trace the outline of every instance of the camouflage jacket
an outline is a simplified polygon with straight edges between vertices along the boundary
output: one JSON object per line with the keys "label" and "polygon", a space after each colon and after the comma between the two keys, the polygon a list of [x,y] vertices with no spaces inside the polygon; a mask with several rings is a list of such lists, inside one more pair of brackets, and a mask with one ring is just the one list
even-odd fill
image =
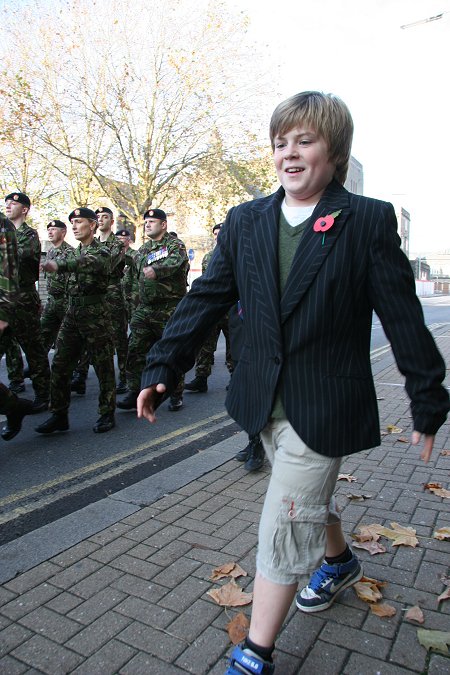
{"label": "camouflage jacket", "polygon": [[202,274],[204,274],[211,260],[212,255],[214,251],[214,249],[210,250],[212,251],[207,252],[204,256],[202,260]]}
{"label": "camouflage jacket", "polygon": [[117,238],[115,234],[111,233],[110,234],[105,242],[98,242],[109,249],[111,257],[111,263],[110,280],[111,286],[116,287],[120,285],[123,275],[125,264],[125,251],[124,244]]}
{"label": "camouflage jacket", "polygon": [[[144,304],[162,303],[181,299],[186,293],[187,272],[189,265],[186,249],[183,243],[179,240],[166,233],[160,241],[150,240],[142,245],[134,259],[139,286],[139,303]],[[144,276],[143,269],[150,265],[156,273],[156,279],[148,279]]]}
{"label": "camouflage jacket", "polygon": [[18,270],[19,266],[18,257],[16,230],[12,222],[8,219],[0,212],[0,252],[1,258],[0,281],[0,319],[9,323],[14,310],[14,306],[18,288]]}
{"label": "camouflage jacket", "polygon": [[138,253],[135,249],[128,248],[127,252],[125,254],[125,264],[122,281],[123,295],[127,301],[132,300],[134,294],[138,294],[137,273],[136,275],[135,259]]}
{"label": "camouflage jacket", "polygon": [[41,245],[37,231],[30,227],[24,222],[21,226],[16,229],[17,244],[19,259],[19,286],[22,291],[34,290],[34,284],[39,278],[39,269],[41,253]]}
{"label": "camouflage jacket", "polygon": [[[68,290],[69,277],[69,273],[58,273],[46,272],[45,274],[47,282],[47,290],[48,294],[55,298],[59,298],[66,295]],[[53,260],[58,263],[61,258],[65,255],[66,251],[74,251],[74,249],[71,245],[64,241],[63,240],[59,247],[54,247],[50,248],[47,254],[47,260]]]}
{"label": "camouflage jacket", "polygon": [[80,244],[77,248],[66,250],[62,256],[58,258],[57,262],[58,266],[58,274],[70,272],[70,276],[68,290],[68,294],[72,297],[105,295],[108,289],[110,279],[111,257],[109,248],[94,238],[88,246],[84,247]]}

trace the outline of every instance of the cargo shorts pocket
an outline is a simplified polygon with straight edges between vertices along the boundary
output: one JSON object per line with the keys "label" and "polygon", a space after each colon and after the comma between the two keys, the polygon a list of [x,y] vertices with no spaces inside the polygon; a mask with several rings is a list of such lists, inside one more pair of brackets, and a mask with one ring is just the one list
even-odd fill
{"label": "cargo shorts pocket", "polygon": [[281,500],[280,508],[274,531],[272,557],[274,565],[288,574],[297,576],[307,574],[320,565],[325,551],[326,541],[326,526],[329,515],[329,505],[317,503],[310,499],[300,498],[295,499],[288,497]]}

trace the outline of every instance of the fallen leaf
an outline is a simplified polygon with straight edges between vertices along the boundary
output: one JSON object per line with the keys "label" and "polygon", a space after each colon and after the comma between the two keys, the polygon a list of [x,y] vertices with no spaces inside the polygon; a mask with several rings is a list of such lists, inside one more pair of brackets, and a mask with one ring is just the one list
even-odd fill
{"label": "fallen leaf", "polygon": [[367,551],[372,555],[378,554],[386,552],[386,548],[382,545],[376,541],[372,540],[371,541],[359,542],[353,542],[352,546],[355,548],[363,549]]}
{"label": "fallen leaf", "polygon": [[443,528],[438,528],[433,534],[433,538],[440,540],[450,540],[450,527],[441,527]]}
{"label": "fallen leaf", "polygon": [[379,604],[371,605],[370,608],[371,612],[376,615],[380,617],[390,617],[396,615],[396,609],[392,606],[386,603],[377,603]]}
{"label": "fallen leaf", "polygon": [[450,586],[450,577],[444,574],[443,573],[440,577],[441,582],[445,585],[448,586]]}
{"label": "fallen leaf", "polygon": [[346,495],[348,499],[349,499],[353,501],[364,501],[364,500],[372,498],[373,495],[369,494],[355,494],[351,493]]}
{"label": "fallen leaf", "polygon": [[424,486],[424,490],[442,489],[442,484],[437,482],[431,482],[429,483],[423,484]]}
{"label": "fallen leaf", "polygon": [[417,631],[417,636],[420,643],[423,646],[428,650],[432,649],[445,655],[449,654],[447,644],[450,644],[450,632],[437,631],[433,630],[419,629]]}
{"label": "fallen leaf", "polygon": [[397,440],[397,442],[406,443],[410,443],[410,440],[406,437],[399,437]]}
{"label": "fallen leaf", "polygon": [[376,580],[363,576],[360,581],[354,584],[353,587],[359,598],[364,601],[370,603],[375,603],[383,597],[379,589],[386,584],[383,582],[379,582]]}
{"label": "fallen leaf", "polygon": [[353,534],[352,537],[355,540],[361,542],[374,540],[372,541],[379,541],[380,537],[376,530],[378,528],[382,526],[377,524],[375,525],[364,525],[359,527],[359,534]]}
{"label": "fallen leaf", "polygon": [[226,626],[227,631],[231,641],[235,645],[240,644],[244,640],[248,633],[249,627],[249,621],[244,613],[241,612],[235,616]]}
{"label": "fallen leaf", "polygon": [[440,455],[445,456],[450,456],[450,450],[442,450],[440,453]]}
{"label": "fallen leaf", "polygon": [[418,540],[416,536],[416,530],[410,527],[404,527],[395,522],[391,522],[391,529],[381,526],[373,525],[368,527],[377,528],[376,532],[380,535],[392,540],[392,545],[397,546],[402,545],[414,547],[418,545]]}
{"label": "fallen leaf", "polygon": [[405,614],[405,619],[412,621],[414,621],[418,623],[423,624],[425,620],[424,617],[423,613],[419,606],[415,606],[411,607]]}
{"label": "fallen leaf", "polygon": [[391,424],[389,424],[388,426],[387,424],[387,429],[388,433],[395,434],[397,434],[402,433],[403,429]]}
{"label": "fallen leaf", "polygon": [[446,587],[448,588],[438,597],[438,604],[442,601],[449,599],[450,599],[450,587]]}
{"label": "fallen leaf", "polygon": [[349,482],[354,482],[357,480],[353,475],[347,474],[338,474],[338,476],[337,480],[346,480]]}
{"label": "fallen leaf", "polygon": [[234,580],[233,580],[219,589],[210,589],[207,593],[218,605],[232,607],[246,605],[252,603],[253,593],[246,593],[238,586]]}
{"label": "fallen leaf", "polygon": [[246,572],[235,562],[230,562],[222,565],[214,569],[210,579],[214,581],[224,578],[228,577],[237,578],[240,576],[247,576],[247,572]]}
{"label": "fallen leaf", "polygon": [[434,493],[436,495],[440,497],[450,499],[450,490],[443,488],[431,488],[430,491]]}

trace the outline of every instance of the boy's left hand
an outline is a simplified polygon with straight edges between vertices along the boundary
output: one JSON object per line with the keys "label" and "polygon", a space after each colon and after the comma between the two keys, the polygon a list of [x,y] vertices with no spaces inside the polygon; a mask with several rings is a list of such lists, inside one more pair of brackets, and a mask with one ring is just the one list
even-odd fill
{"label": "boy's left hand", "polygon": [[426,463],[428,462],[431,456],[434,444],[435,436],[433,435],[422,434],[422,433],[417,431],[413,431],[411,441],[413,445],[418,445],[423,435],[424,438],[423,447],[421,454],[421,459]]}

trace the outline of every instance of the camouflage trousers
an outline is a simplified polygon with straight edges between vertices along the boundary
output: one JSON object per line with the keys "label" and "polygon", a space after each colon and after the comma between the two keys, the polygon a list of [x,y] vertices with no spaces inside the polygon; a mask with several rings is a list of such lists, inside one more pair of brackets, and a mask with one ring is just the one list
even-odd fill
{"label": "camouflage trousers", "polygon": [[[140,304],[133,314],[130,327],[131,331],[128,350],[127,369],[127,382],[129,391],[139,392],[141,387],[141,375],[145,365],[147,354],[151,348],[161,337],[166,324],[175,309],[177,302],[150,306]],[[177,384],[175,390],[171,393],[175,397],[182,397],[184,385],[184,375]]]}
{"label": "camouflage trousers", "polygon": [[[120,381],[126,382],[126,369],[128,349],[128,321],[126,305],[123,299],[115,298],[113,300],[108,298],[108,308],[110,312],[114,351],[117,355],[117,361]],[[82,379],[86,379],[91,361],[87,353],[88,352],[84,352],[75,370],[75,371]]]}
{"label": "camouflage trousers", "polygon": [[44,347],[41,337],[40,326],[40,300],[37,291],[25,292],[21,290],[19,299],[10,326],[11,330],[4,332],[0,338],[0,359],[11,347],[12,339],[16,338],[24,352],[30,369],[30,375],[35,393],[39,397],[48,401],[50,381],[50,371],[47,352]]}
{"label": "camouflage trousers", "polygon": [[0,414],[4,415],[8,415],[14,411],[17,405],[18,397],[12,392],[2,383],[0,383]]}
{"label": "camouflage trousers", "polygon": [[226,355],[225,363],[230,374],[232,373],[234,368],[233,361],[231,357],[228,318],[228,313],[216,324],[207,337],[197,355],[195,366],[195,373],[196,377],[210,377],[212,366],[214,363],[214,354],[217,348],[217,344],[221,331],[225,335]]}
{"label": "camouflage trousers", "polygon": [[50,295],[49,296],[40,320],[42,340],[47,353],[56,342],[57,335],[62,322],[67,310],[68,301],[64,296],[56,298]]}
{"label": "camouflage trousers", "polygon": [[8,374],[9,383],[22,383],[24,380],[24,364],[21,349],[18,341],[14,338],[12,338],[10,346],[6,351],[5,358],[6,356],[6,366]]}
{"label": "camouflage trousers", "polygon": [[100,384],[98,411],[100,415],[115,412],[115,379],[113,353],[112,333],[109,310],[105,304],[96,304],[85,307],[70,307],[64,317],[57,337],[55,352],[52,364],[51,383],[50,410],[55,413],[67,412],[69,407],[71,394],[70,390],[72,373],[82,353],[86,349]]}

